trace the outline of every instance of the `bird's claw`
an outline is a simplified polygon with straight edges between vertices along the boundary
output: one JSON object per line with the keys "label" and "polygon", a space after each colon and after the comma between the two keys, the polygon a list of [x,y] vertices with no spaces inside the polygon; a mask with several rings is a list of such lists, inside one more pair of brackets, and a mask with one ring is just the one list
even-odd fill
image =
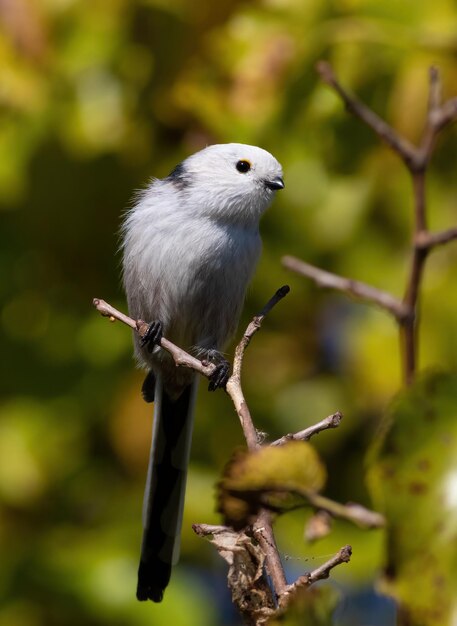
{"label": "bird's claw", "polygon": [[208,391],[214,391],[219,388],[225,388],[229,378],[230,370],[230,365],[227,360],[224,359],[217,363],[213,373],[209,376],[209,380]]}
{"label": "bird's claw", "polygon": [[141,347],[147,347],[148,352],[152,352],[155,346],[159,344],[162,338],[163,332],[162,323],[159,321],[154,321],[150,323],[146,332],[141,338],[140,343]]}

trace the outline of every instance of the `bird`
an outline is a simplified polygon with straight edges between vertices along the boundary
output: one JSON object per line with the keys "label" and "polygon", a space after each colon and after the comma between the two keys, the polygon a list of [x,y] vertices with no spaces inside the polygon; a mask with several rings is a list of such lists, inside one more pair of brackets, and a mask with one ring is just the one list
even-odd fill
{"label": "bird", "polygon": [[163,179],[153,179],[147,187],[138,193],[132,207],[127,211],[122,224],[123,284],[131,317],[147,321],[149,329],[142,339],[134,332],[134,351],[137,363],[147,371],[142,390],[144,401],[154,403],[152,439],[143,505],[143,531],[137,589],[137,600],[160,602],[170,579],[172,566],[178,561],[187,471],[190,452],[197,378],[192,370],[176,366],[169,353],[159,346],[162,336],[198,357],[215,363],[215,370],[209,381],[209,390],[225,387],[231,369],[221,352],[236,330],[247,289],[261,252],[260,219],[278,191],[285,188],[281,164],[267,151],[259,147],[236,143],[210,145],[186,158]]}

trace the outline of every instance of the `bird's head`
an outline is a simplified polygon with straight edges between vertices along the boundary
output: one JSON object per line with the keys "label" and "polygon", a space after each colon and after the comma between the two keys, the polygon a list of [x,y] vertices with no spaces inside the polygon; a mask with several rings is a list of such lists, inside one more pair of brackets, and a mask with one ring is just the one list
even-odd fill
{"label": "bird's head", "polygon": [[278,161],[268,152],[258,147],[242,144],[231,143],[212,145],[194,154],[181,163],[167,178],[188,193],[188,197],[202,213],[218,220],[248,224],[256,223],[271,201],[276,191],[284,188],[282,168]]}

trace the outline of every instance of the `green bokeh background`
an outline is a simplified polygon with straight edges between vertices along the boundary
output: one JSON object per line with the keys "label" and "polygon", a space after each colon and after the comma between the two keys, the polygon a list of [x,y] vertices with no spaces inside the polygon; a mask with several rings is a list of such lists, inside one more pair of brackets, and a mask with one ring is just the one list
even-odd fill
{"label": "green bokeh background", "polygon": [[[340,429],[320,435],[316,443],[329,471],[328,496],[371,504],[365,487],[363,457],[383,411],[401,384],[396,325],[384,313],[317,288],[281,268],[280,257],[286,253],[401,295],[406,276],[412,213],[410,181],[397,158],[357,121],[346,114],[336,96],[318,80],[313,66],[319,58],[330,60],[342,81],[412,141],[419,139],[426,109],[428,68],[433,62],[441,67],[445,96],[457,95],[457,10],[453,0],[333,0],[198,1],[182,0],[3,0],[0,4],[0,317],[1,339],[0,384],[0,626],[163,624],[206,626],[221,623],[218,580],[226,568],[209,545],[192,534],[192,522],[216,523],[213,486],[232,449],[243,442],[234,412],[224,393],[209,395],[201,386],[184,523],[181,560],[161,606],[138,604],[134,597],[141,526],[141,504],[149,441],[150,409],[140,398],[141,373],[134,368],[129,330],[100,318],[90,306],[94,295],[126,308],[120,284],[119,228],[122,214],[150,176],[165,176],[180,159],[209,143],[236,141],[257,144],[273,152],[283,165],[287,185],[261,223],[265,250],[246,302],[244,324],[281,284],[290,283],[293,292],[270,315],[246,355],[243,386],[258,427],[273,438],[302,428],[339,409],[346,415]],[[382,532],[365,532],[340,523],[329,538],[310,548],[303,541],[304,512],[283,517],[277,524],[281,553],[293,556],[290,576],[321,563],[343,544],[352,543],[355,556],[333,576],[347,589],[369,585],[382,567]],[[435,251],[428,264],[423,289],[420,368],[456,368],[457,248],[451,245]],[[428,178],[429,223],[434,231],[457,223],[456,134],[453,128],[442,138]]]}

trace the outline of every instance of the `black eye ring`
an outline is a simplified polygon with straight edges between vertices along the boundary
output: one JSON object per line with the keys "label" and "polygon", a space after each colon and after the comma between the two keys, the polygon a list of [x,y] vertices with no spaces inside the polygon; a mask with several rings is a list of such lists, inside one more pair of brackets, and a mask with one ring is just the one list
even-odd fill
{"label": "black eye ring", "polygon": [[251,164],[249,161],[245,160],[239,160],[236,165],[236,169],[241,173],[247,173],[251,168]]}

